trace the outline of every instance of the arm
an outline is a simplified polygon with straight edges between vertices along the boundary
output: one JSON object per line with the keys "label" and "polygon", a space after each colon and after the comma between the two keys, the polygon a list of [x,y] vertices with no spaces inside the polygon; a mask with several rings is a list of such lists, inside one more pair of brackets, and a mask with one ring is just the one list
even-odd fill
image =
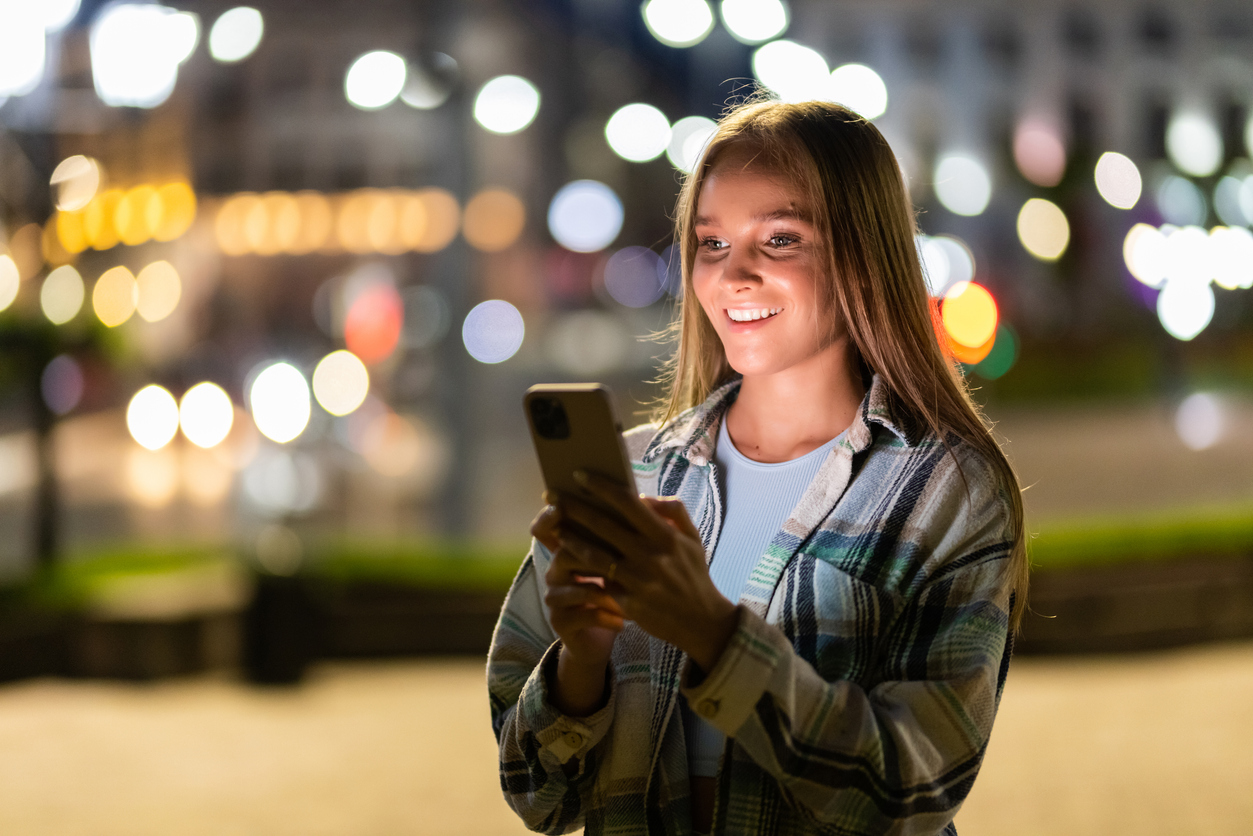
{"label": "arm", "polygon": [[[920,586],[899,603],[895,620],[882,640],[881,682],[867,691],[852,681],[824,681],[811,664],[797,655],[788,637],[743,606],[733,638],[706,677],[698,682],[699,669],[686,672],[684,693],[697,712],[737,742],[759,767],[774,777],[791,803],[816,821],[861,832],[936,833],[950,821],[972,785],[987,745],[1003,679],[1008,636],[1010,533],[1006,531],[1008,514],[993,500],[976,509],[958,502],[948,531],[962,534],[942,539],[926,564],[937,567]],[[877,612],[832,615],[871,630]]]}
{"label": "arm", "polygon": [[603,707],[580,719],[566,715],[556,707],[550,690],[563,647],[550,625],[544,599],[547,592],[544,575],[552,559],[549,550],[535,540],[506,598],[489,651],[487,674],[493,728],[499,745],[501,781],[505,799],[530,829],[548,833],[565,833],[582,826],[587,794],[596,772],[597,749],[612,722],[614,703],[612,676],[607,676]]}

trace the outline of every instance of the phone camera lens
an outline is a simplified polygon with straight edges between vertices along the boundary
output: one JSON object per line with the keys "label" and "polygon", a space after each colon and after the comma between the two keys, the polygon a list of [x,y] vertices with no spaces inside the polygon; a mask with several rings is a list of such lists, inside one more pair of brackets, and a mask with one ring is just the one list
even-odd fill
{"label": "phone camera lens", "polygon": [[530,400],[530,410],[532,421],[537,433],[545,439],[556,440],[568,438],[570,434],[568,417],[563,406],[559,400],[552,398],[537,397]]}

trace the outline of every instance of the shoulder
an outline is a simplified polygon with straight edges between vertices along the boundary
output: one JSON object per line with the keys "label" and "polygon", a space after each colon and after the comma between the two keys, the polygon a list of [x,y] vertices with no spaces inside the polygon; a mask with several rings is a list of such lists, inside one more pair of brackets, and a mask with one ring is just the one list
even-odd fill
{"label": "shoulder", "polygon": [[645,423],[632,428],[623,433],[623,438],[629,460],[633,462],[640,462],[659,430],[659,425],[652,423]]}

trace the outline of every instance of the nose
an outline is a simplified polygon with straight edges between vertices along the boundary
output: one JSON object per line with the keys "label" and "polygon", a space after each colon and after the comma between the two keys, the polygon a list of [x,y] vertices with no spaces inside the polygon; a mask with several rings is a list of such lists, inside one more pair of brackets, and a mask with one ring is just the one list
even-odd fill
{"label": "nose", "polygon": [[733,247],[727,258],[721,278],[723,282],[735,287],[756,285],[761,283],[761,278],[752,247]]}

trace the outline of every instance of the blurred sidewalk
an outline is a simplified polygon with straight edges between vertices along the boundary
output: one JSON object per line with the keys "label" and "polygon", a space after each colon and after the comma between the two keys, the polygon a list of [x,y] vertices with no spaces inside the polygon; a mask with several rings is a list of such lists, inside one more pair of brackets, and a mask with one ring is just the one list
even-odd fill
{"label": "blurred sidewalk", "polygon": [[[0,686],[0,832],[10,836],[225,836],[409,836],[504,836],[525,832],[500,797],[480,659],[324,664],[305,687],[294,690],[256,690],[226,679],[204,678],[146,685],[46,680]],[[1149,655],[1079,659],[1019,659],[1013,666],[985,768],[957,822],[962,836],[1253,833],[1253,642]]]}

